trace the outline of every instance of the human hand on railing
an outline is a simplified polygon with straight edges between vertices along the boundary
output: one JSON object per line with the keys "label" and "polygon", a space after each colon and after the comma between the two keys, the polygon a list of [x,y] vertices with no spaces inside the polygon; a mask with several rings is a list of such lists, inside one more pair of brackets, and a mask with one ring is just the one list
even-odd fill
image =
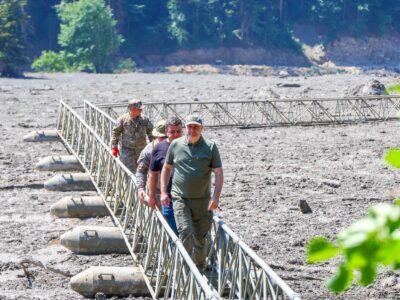
{"label": "human hand on railing", "polygon": [[155,208],[157,204],[157,202],[155,197],[150,196],[148,202],[148,204],[151,209],[155,209]]}
{"label": "human hand on railing", "polygon": [[142,189],[141,188],[138,192],[138,201],[139,199],[140,203],[145,204],[145,194],[146,194],[144,190]]}
{"label": "human hand on railing", "polygon": [[217,209],[218,207],[219,209],[219,198],[215,197],[212,197],[212,198],[209,203],[208,208],[209,211],[212,211]]}
{"label": "human hand on railing", "polygon": [[112,147],[112,154],[115,158],[116,157],[119,155],[119,151],[118,147],[114,147],[113,149]]}
{"label": "human hand on railing", "polygon": [[171,202],[171,200],[168,195],[169,194],[163,193],[161,195],[161,203],[164,207],[165,206],[169,207]]}

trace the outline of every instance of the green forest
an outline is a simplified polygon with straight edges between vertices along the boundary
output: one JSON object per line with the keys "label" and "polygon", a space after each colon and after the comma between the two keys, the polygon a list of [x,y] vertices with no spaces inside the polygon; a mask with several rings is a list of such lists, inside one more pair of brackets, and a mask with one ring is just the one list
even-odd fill
{"label": "green forest", "polygon": [[37,70],[54,71],[82,70],[89,69],[95,72],[107,72],[118,67],[118,63],[133,69],[135,57],[152,54],[166,54],[182,49],[214,48],[221,47],[258,47],[282,49],[301,53],[301,45],[292,33],[293,25],[298,24],[311,25],[328,41],[343,35],[353,36],[362,38],[367,35],[382,35],[400,31],[400,1],[395,0],[205,0],[51,0],[0,0],[0,69],[3,75],[15,73],[17,69],[29,68],[36,58],[41,59],[32,67]]}

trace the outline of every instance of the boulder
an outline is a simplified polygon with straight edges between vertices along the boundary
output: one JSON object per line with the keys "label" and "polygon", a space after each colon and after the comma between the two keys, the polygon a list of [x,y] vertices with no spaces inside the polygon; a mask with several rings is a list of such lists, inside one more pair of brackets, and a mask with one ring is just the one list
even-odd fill
{"label": "boulder", "polygon": [[383,84],[379,81],[375,79],[373,79],[362,85],[357,86],[349,91],[348,96],[367,96],[380,95],[384,95],[385,93],[385,85]]}

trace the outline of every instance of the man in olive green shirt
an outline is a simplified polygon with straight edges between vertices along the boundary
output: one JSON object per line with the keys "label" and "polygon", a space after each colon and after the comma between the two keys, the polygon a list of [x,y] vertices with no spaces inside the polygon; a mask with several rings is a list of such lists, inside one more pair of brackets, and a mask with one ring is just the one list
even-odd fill
{"label": "man in olive green shirt", "polygon": [[[167,207],[171,200],[168,195],[167,188],[170,177],[173,169],[172,189],[171,192],[176,222],[178,226],[179,236],[181,238],[186,249],[192,256],[195,263],[201,272],[205,271],[206,263],[206,236],[211,227],[212,221],[212,211],[219,207],[219,200],[223,184],[223,172],[221,160],[218,149],[214,142],[207,141],[202,137],[203,123],[202,119],[198,116],[194,115],[189,115],[185,122],[187,134],[183,137],[179,138],[172,142],[169,148],[161,176],[161,203]],[[211,172],[215,173],[215,185],[212,197],[210,195],[211,183]]]}

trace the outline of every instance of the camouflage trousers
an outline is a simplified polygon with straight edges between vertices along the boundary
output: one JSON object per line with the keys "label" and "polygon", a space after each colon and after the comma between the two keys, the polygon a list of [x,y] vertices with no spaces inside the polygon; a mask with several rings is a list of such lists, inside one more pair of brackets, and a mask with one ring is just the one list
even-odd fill
{"label": "camouflage trousers", "polygon": [[139,157],[140,153],[141,152],[134,149],[125,148],[121,148],[120,157],[119,157],[122,163],[134,174],[136,173],[137,165],[137,161]]}

